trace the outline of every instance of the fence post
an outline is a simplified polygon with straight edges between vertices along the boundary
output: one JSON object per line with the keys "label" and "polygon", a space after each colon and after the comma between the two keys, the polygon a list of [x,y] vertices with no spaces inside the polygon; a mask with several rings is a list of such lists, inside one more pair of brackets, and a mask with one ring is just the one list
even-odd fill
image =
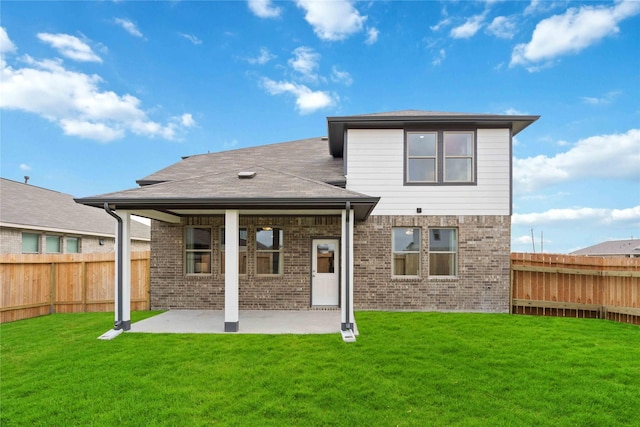
{"label": "fence post", "polygon": [[49,314],[55,314],[56,290],[56,265],[53,261],[50,265],[50,305]]}
{"label": "fence post", "polygon": [[87,312],[87,303],[86,305],[87,297],[87,290],[86,269],[86,261],[83,260],[81,264],[81,274],[82,296],[82,312]]}

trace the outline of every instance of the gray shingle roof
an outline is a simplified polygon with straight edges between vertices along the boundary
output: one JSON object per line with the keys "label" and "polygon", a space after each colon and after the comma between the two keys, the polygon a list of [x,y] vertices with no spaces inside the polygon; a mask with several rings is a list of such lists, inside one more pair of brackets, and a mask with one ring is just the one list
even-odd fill
{"label": "gray shingle roof", "polygon": [[276,170],[311,179],[317,181],[340,184],[344,185],[345,180],[342,159],[333,158],[329,153],[328,142],[325,138],[311,138],[307,139],[280,143],[186,157],[181,161],[139,180],[140,185],[198,177],[211,174],[222,169],[239,171],[256,164],[265,166]]}
{"label": "gray shingle roof", "polygon": [[[143,186],[139,188],[79,199],[78,202],[94,206],[100,206],[107,202],[123,209],[138,209],[161,208],[169,211],[183,209],[215,209],[252,207],[273,208],[342,208],[347,200],[356,205],[362,202],[363,208],[357,208],[357,214],[367,215],[379,199],[321,182],[268,168],[264,166],[245,164],[242,169],[226,165],[214,173],[178,180]],[[256,172],[255,177],[248,179],[238,177],[239,172]]]}
{"label": "gray shingle roof", "polygon": [[[0,222],[4,226],[9,226],[27,229],[52,229],[73,234],[88,235],[115,236],[115,220],[103,210],[75,203],[73,196],[55,191],[3,178],[0,178]],[[131,224],[132,238],[148,240],[150,236],[150,227],[133,220]]]}
{"label": "gray shingle roof", "polygon": [[623,240],[613,240],[604,242],[571,252],[572,255],[604,256],[614,256],[627,255],[640,256],[640,239],[627,239]]}

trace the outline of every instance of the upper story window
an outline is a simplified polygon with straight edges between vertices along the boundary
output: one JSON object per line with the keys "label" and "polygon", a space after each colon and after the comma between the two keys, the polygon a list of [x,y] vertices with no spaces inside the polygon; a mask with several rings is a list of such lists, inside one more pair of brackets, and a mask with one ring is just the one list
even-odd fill
{"label": "upper story window", "polygon": [[407,131],[406,135],[405,158],[405,184],[475,184],[475,132],[471,131]]}

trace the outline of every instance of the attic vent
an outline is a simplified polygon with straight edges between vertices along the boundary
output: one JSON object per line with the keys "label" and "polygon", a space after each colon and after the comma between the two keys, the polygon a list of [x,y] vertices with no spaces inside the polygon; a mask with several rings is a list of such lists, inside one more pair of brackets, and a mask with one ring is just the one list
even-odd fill
{"label": "attic vent", "polygon": [[243,171],[238,173],[238,178],[241,179],[251,179],[255,177],[256,176],[256,172],[254,171]]}

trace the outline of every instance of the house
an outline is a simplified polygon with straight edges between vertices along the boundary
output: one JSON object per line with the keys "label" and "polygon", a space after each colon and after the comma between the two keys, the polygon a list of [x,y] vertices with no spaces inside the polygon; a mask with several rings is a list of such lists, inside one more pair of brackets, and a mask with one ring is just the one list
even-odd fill
{"label": "house", "polygon": [[[397,112],[327,118],[328,136],[187,157],[139,181],[140,188],[80,199],[78,203],[115,210],[125,223],[130,213],[152,218],[151,305],[153,309],[224,309],[226,332],[240,329],[239,309],[341,309],[342,330],[353,329],[353,309],[390,310],[431,310],[509,312],[509,271],[512,192],[512,138],[536,120],[539,116],[445,113],[409,110]],[[119,324],[128,328],[126,288],[122,290],[125,308]]]}
{"label": "house", "polygon": [[[74,202],[73,196],[44,188],[3,178],[0,178],[0,254],[39,253],[82,253],[113,252],[116,230],[113,219],[106,213]],[[132,242],[131,247],[133,251],[149,250],[150,227],[134,220],[131,234]]]}
{"label": "house", "polygon": [[597,256],[606,257],[619,257],[636,258],[640,257],[640,239],[626,239],[624,240],[613,240],[604,242],[571,252],[571,255]]}

